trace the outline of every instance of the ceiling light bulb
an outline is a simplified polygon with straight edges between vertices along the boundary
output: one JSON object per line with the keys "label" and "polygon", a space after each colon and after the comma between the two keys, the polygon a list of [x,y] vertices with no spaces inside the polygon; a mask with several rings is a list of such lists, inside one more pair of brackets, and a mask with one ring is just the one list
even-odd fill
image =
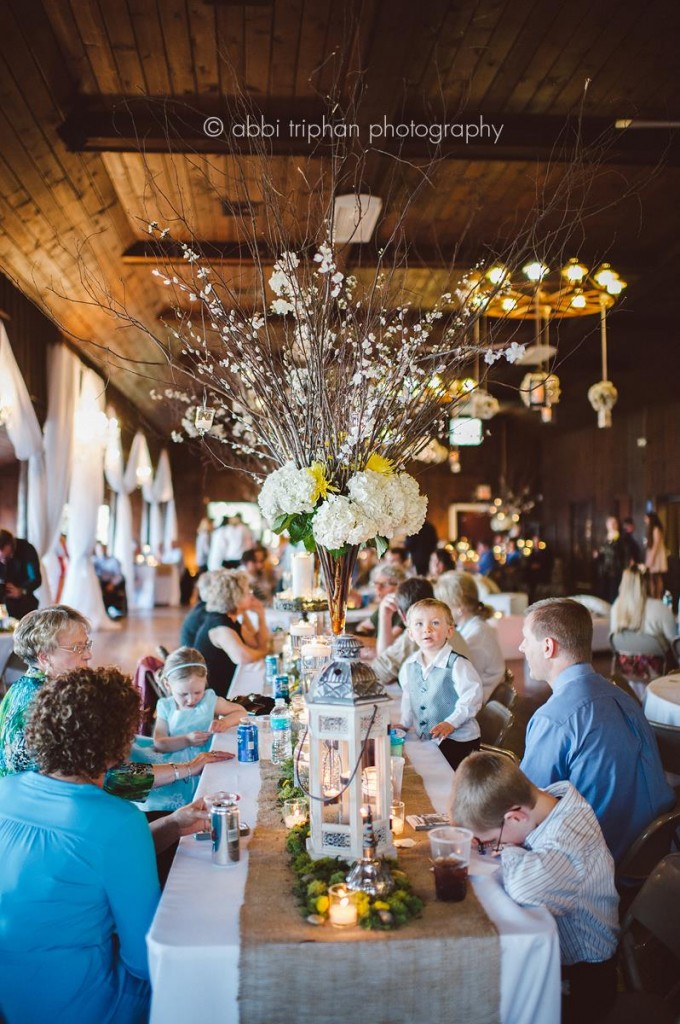
{"label": "ceiling light bulb", "polygon": [[593,277],[596,284],[602,288],[606,288],[610,283],[618,278],[618,274],[614,272],[609,264],[605,262]]}
{"label": "ceiling light bulb", "polygon": [[506,277],[508,272],[503,266],[498,265],[490,268],[486,275],[488,279],[493,285],[500,285]]}
{"label": "ceiling light bulb", "polygon": [[571,300],[570,304],[573,308],[580,309],[585,308],[586,304],[586,299],[584,295],[579,293],[574,296]]}
{"label": "ceiling light bulb", "polygon": [[509,312],[513,310],[517,305],[517,300],[510,297],[506,297],[501,300],[501,307],[505,312]]}
{"label": "ceiling light bulb", "polygon": [[627,283],[619,278],[617,278],[608,282],[606,286],[606,291],[612,295],[619,295],[627,285]]}
{"label": "ceiling light bulb", "polygon": [[587,268],[584,265],[580,264],[576,258],[572,258],[563,269],[562,272],[563,276],[573,283],[577,283],[584,279],[588,272]]}
{"label": "ceiling light bulb", "polygon": [[522,270],[526,277],[533,282],[538,282],[549,272],[549,268],[545,265],[538,261],[534,261],[524,266]]}
{"label": "ceiling light bulb", "polygon": [[472,378],[464,378],[461,383],[461,390],[466,393],[473,391],[477,386],[477,382]]}

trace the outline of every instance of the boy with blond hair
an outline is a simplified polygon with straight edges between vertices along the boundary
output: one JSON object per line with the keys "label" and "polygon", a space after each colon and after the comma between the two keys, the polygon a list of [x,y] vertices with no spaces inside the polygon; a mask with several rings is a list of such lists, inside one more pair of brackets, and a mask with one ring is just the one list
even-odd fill
{"label": "boy with blond hair", "polygon": [[485,752],[471,755],[460,767],[454,780],[451,815],[454,822],[473,831],[482,853],[488,843],[501,860],[503,885],[510,897],[523,906],[545,906],[555,918],[559,934],[563,984],[562,1024],[587,1024],[601,1020],[616,999],[616,970],[614,958],[618,934],[618,897],[614,882],[614,863],[593,810],[569,782],[561,781],[539,790],[507,756]]}
{"label": "boy with blond hair", "polygon": [[433,739],[454,771],[465,757],[480,746],[480,729],[475,717],[482,705],[483,693],[481,679],[469,660],[455,652],[449,642],[455,630],[450,607],[439,600],[429,598],[413,603],[407,613],[406,622],[408,637],[419,649],[404,662],[399,674],[399,682],[402,688],[401,716],[402,728],[414,727],[421,740]]}

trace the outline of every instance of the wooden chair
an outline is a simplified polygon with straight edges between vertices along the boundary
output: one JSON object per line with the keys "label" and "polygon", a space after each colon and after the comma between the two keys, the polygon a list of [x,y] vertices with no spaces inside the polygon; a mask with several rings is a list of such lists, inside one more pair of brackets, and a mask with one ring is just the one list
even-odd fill
{"label": "wooden chair", "polygon": [[649,724],[656,737],[663,767],[665,771],[680,776],[680,727],[650,721]]}
{"label": "wooden chair", "polygon": [[514,719],[511,711],[507,707],[495,700],[489,700],[482,708],[476,717],[480,727],[482,744],[497,747],[502,747],[504,738],[513,724]]}
{"label": "wooden chair", "polygon": [[673,853],[663,858],[652,871],[630,906],[624,918],[619,948],[619,959],[627,991],[652,994],[662,998],[666,1007],[676,1014],[680,1011],[680,914],[676,911],[680,905],[680,853]]}

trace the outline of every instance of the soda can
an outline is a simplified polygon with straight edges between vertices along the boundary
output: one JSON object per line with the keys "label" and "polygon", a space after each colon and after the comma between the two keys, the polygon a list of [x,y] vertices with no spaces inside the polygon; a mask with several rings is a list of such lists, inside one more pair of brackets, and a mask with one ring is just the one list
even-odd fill
{"label": "soda can", "polygon": [[211,814],[212,844],[212,857],[213,863],[223,866],[240,861],[240,817],[238,808],[235,803],[213,803]]}
{"label": "soda can", "polygon": [[247,763],[259,761],[258,742],[258,731],[256,725],[247,718],[242,718],[237,729],[238,761]]}
{"label": "soda can", "polygon": [[281,699],[287,702],[289,701],[289,678],[287,674],[278,674],[275,678],[274,696],[277,700]]}

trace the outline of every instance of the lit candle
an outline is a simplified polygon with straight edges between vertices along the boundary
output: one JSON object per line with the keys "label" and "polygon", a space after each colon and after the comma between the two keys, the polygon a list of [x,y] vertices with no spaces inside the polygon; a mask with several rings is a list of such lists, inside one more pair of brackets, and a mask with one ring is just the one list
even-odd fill
{"label": "lit candle", "polygon": [[313,623],[302,620],[290,624],[289,631],[292,638],[296,638],[299,644],[302,638],[310,638],[316,636],[316,628]]}
{"label": "lit candle", "polygon": [[291,829],[306,822],[306,815],[298,811],[293,813],[285,815],[284,822],[286,828]]}
{"label": "lit candle", "polygon": [[330,658],[331,650],[328,644],[316,641],[310,641],[303,644],[301,648],[301,658],[306,659],[320,658],[325,659]]}
{"label": "lit candle", "polygon": [[305,823],[308,817],[308,808],[306,799],[293,799],[284,802],[283,809],[283,820],[286,828],[291,829],[297,826]]}
{"label": "lit candle", "polygon": [[305,552],[298,552],[293,556],[292,565],[292,594],[293,598],[311,598],[313,585],[314,557],[311,553]]}
{"label": "lit candle", "polygon": [[346,927],[356,925],[358,917],[357,907],[354,901],[354,893],[341,884],[330,886],[328,891],[329,899],[329,919],[331,924],[336,927]]}

